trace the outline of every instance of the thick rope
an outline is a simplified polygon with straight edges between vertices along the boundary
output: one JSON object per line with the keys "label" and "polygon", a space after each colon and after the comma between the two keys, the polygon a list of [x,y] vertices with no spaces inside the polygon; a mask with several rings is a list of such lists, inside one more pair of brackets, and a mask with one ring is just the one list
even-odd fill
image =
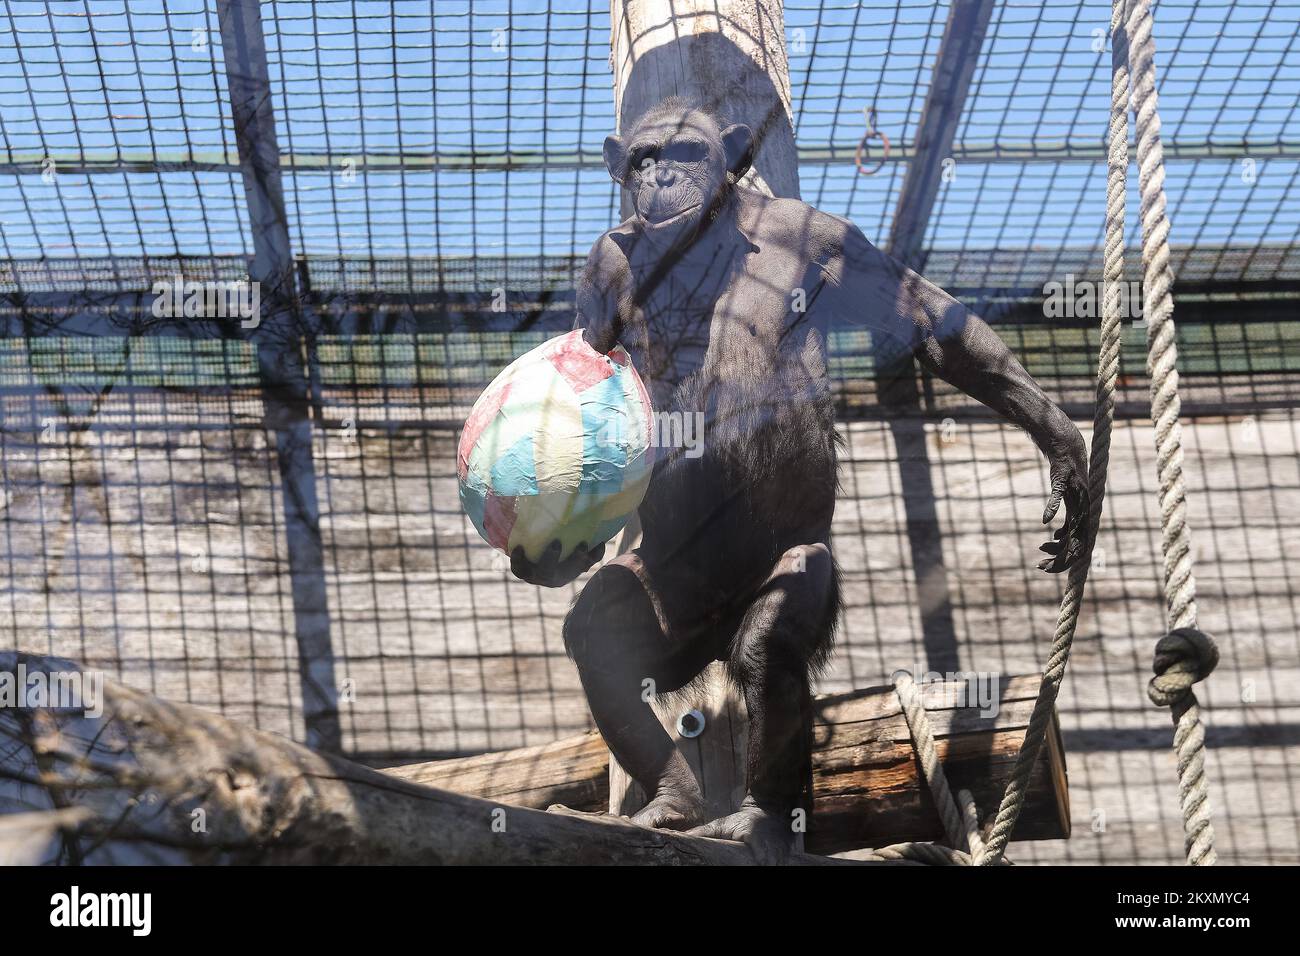
{"label": "thick rope", "polygon": [[[1099,351],[1093,431],[1089,470],[1090,510],[1090,540],[1094,542],[1099,529],[1106,484],[1121,342],[1120,282],[1123,278],[1125,187],[1128,163],[1127,132],[1128,76],[1127,47],[1120,25],[1123,0],[1115,0],[1112,18],[1112,106],[1110,115],[1105,240],[1103,314]],[[1030,777],[1048,731],[1073,640],[1091,561],[1091,545],[1088,551],[1070,570],[1049,658],[1026,735],[984,850],[974,861],[980,866],[1000,863],[1027,796]]]}
{"label": "thick rope", "polygon": [[1204,733],[1192,683],[1207,676],[1218,656],[1209,637],[1196,630],[1197,616],[1190,535],[1187,525],[1180,416],[1180,402],[1169,243],[1170,225],[1166,215],[1165,175],[1154,61],[1153,24],[1149,0],[1129,0],[1127,22],[1137,135],[1137,154],[1140,178],[1144,276],[1144,307],[1148,325],[1148,370],[1151,380],[1152,420],[1155,425],[1168,634],[1157,646],[1150,696],[1154,702],[1172,707],[1187,859],[1191,865],[1212,865],[1216,858],[1204,764]]}
{"label": "thick rope", "polygon": [[[1120,310],[1128,155],[1128,103],[1131,71],[1137,127],[1143,245],[1145,315],[1148,321],[1148,359],[1159,472],[1168,634],[1158,642],[1148,695],[1156,705],[1170,707],[1176,727],[1175,738],[1187,857],[1194,866],[1216,862],[1204,766],[1204,733],[1192,684],[1207,677],[1218,661],[1218,651],[1210,637],[1196,629],[1195,591],[1182,470],[1180,407],[1167,218],[1149,0],[1114,0],[1112,14],[1112,102],[1109,133],[1103,312],[1089,472],[1091,541],[1095,543],[1105,494],[1123,318]],[[910,674],[904,671],[895,675],[895,688],[950,843],[958,850],[925,843],[900,844],[874,851],[871,859],[960,865],[1004,863],[1005,849],[1026,799],[1029,779],[1046,736],[1072,644],[1091,561],[1092,547],[1070,571],[1050,655],[1027,731],[987,843],[979,835],[977,810],[968,790],[954,800],[941,765],[920,695]]]}
{"label": "thick rope", "polygon": [[971,859],[969,854],[933,843],[919,842],[912,842],[893,845],[875,850],[866,859],[888,862],[908,861],[932,865],[971,865]]}
{"label": "thick rope", "polygon": [[969,827],[965,816],[953,796],[939,758],[934,736],[924,706],[921,694],[912,675],[907,670],[900,670],[893,675],[894,687],[921,763],[923,774],[941,818],[949,845],[956,850],[967,852],[972,849],[972,834],[978,842],[978,824]]}
{"label": "thick rope", "polygon": [[966,789],[958,790],[958,802],[960,806],[965,824],[969,849],[973,859],[978,859],[984,852],[985,845],[980,830],[978,810],[971,792]]}

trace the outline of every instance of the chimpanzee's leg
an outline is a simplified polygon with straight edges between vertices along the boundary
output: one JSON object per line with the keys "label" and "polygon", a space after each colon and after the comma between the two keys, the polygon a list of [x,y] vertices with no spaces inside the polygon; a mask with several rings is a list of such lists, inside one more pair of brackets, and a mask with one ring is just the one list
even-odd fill
{"label": "chimpanzee's leg", "polygon": [[624,769],[644,788],[651,801],[631,819],[642,825],[678,829],[696,825],[704,819],[701,789],[686,762],[648,704],[653,695],[681,688],[717,655],[700,636],[670,634],[659,596],[638,554],[634,551],[606,563],[592,576],[567,616],[563,630],[566,647],[577,666],[590,709],[603,738]]}
{"label": "chimpanzee's leg", "polygon": [[748,610],[730,648],[730,671],[743,690],[749,719],[748,793],[739,811],[692,831],[700,835],[746,841],[762,862],[780,862],[794,843],[793,816],[809,773],[812,708],[809,675],[829,654],[839,601],[837,574],[829,549],[823,542],[790,549],[781,557]]}

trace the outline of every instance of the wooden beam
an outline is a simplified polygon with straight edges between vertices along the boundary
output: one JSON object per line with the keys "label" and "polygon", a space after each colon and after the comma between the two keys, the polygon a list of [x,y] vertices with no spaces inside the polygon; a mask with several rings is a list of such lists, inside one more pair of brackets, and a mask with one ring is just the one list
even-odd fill
{"label": "wooden beam", "polygon": [[[299,174],[337,175],[347,162],[354,171],[485,171],[601,169],[604,164],[600,149],[497,152],[431,152],[425,151],[346,153],[315,151],[281,152],[279,166]],[[0,175],[42,175],[51,161],[56,172],[82,174],[133,172],[240,172],[238,155],[222,149],[68,149],[51,150],[0,150]],[[1095,163],[1107,160],[1107,147],[1093,139],[1047,142],[1022,141],[954,143],[949,154],[958,161],[973,163]],[[1165,144],[1165,160],[1236,160],[1244,158],[1295,158],[1300,155],[1300,143],[1272,140],[1213,141],[1205,139],[1175,139]],[[796,162],[801,166],[853,165],[857,143],[798,145]],[[911,162],[920,157],[915,141],[892,142],[888,156],[871,158],[889,164]]]}
{"label": "wooden beam", "polygon": [[[809,852],[826,854],[905,841],[943,839],[942,827],[919,768],[909,732],[892,686],[817,697],[813,761],[814,807],[807,843]],[[542,808],[558,803],[580,810],[602,810],[607,802],[607,752],[598,734],[591,732],[540,746],[390,768],[384,773],[414,782],[517,805]],[[993,816],[1023,738],[1041,678],[1036,675],[1007,678],[1001,682],[996,713],[982,717],[975,709],[956,706],[961,683],[935,682],[921,685],[947,775],[955,788],[970,788],[983,815]],[[1046,757],[1035,772],[1016,835],[1020,841],[1067,838],[1070,822],[1065,757],[1058,726],[1052,726]]]}

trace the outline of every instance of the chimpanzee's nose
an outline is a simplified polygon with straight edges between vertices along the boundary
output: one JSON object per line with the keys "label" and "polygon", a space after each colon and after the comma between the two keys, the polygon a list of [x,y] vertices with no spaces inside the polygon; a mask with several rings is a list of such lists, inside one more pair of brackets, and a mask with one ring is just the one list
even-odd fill
{"label": "chimpanzee's nose", "polygon": [[671,185],[675,179],[675,173],[669,164],[661,162],[656,164],[655,170],[656,180],[659,185],[664,186]]}

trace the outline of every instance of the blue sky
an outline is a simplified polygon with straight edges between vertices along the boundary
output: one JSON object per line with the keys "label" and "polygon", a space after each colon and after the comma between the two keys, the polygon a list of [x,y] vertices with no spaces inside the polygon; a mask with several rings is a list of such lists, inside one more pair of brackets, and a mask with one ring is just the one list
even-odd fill
{"label": "blue sky", "polygon": [[[608,56],[608,4],[602,0],[404,3],[276,1],[263,6],[281,150],[342,156],[370,152],[598,151],[614,115]],[[192,0],[162,3],[7,2],[0,10],[0,147],[15,154],[233,149],[213,4]],[[1170,161],[1168,182],[1175,243],[1295,243],[1300,226],[1300,162],[1266,155],[1279,142],[1300,146],[1300,1],[1164,0],[1155,6],[1165,141],[1258,144],[1254,182],[1243,181],[1240,159]],[[285,176],[294,249],[317,255],[523,255],[582,253],[616,215],[616,195],[603,169],[460,172],[299,173]],[[0,176],[0,256],[234,254],[250,248],[238,177],[223,173],[58,174],[50,184],[38,176]],[[802,146],[854,146],[863,129],[862,108],[875,103],[880,125],[896,141],[912,138],[948,5],[909,0],[886,4],[789,0],[786,15],[798,140]],[[957,140],[972,145],[1097,145],[1105,129],[1109,101],[1109,53],[1096,51],[1094,32],[1109,25],[1109,3],[1003,1],[995,10]],[[1106,175],[1098,163],[962,163],[943,189],[926,242],[944,248],[1092,246],[1099,242]],[[902,180],[901,163],[868,178],[844,163],[801,170],[804,199],[855,220],[871,238],[884,241]]]}

